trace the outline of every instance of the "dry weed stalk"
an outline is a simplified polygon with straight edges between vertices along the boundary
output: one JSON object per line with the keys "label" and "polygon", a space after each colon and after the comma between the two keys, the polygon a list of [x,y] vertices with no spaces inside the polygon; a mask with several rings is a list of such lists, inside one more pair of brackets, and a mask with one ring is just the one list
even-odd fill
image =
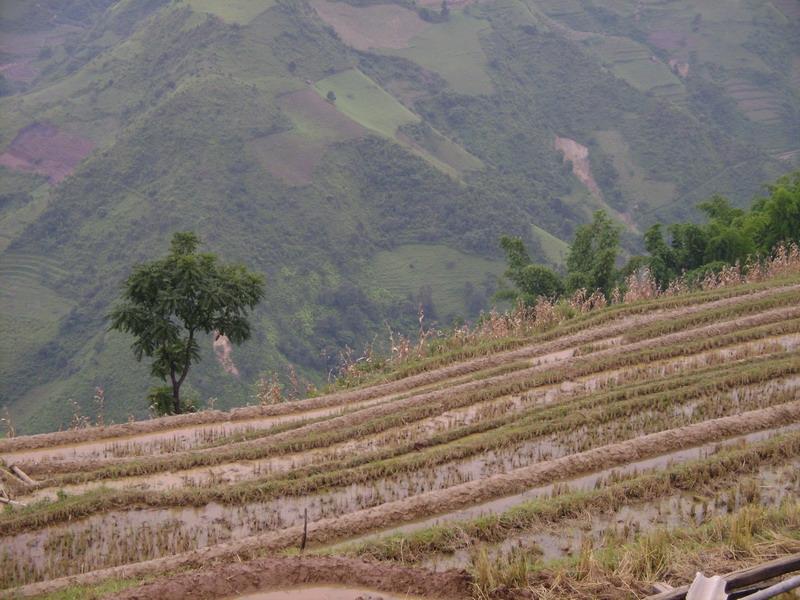
{"label": "dry weed stalk", "polygon": [[[781,276],[800,273],[800,247],[795,243],[779,244],[770,256],[762,260],[756,257],[748,257],[743,265],[738,261],[732,265],[723,266],[719,271],[707,273],[702,280],[693,285],[686,273],[671,281],[664,290],[660,289],[649,267],[644,267],[631,274],[625,281],[625,291],[621,301],[626,303],[663,297],[670,297],[686,293],[695,288],[706,291],[719,289],[740,284],[755,283]],[[612,304],[619,303],[620,291],[616,288],[612,294]]]}
{"label": "dry weed stalk", "polygon": [[5,435],[8,438],[12,438],[16,436],[16,430],[9,410],[7,406],[4,406],[3,411],[3,415],[0,419],[0,423],[2,423],[6,431]]}
{"label": "dry weed stalk", "polygon": [[263,406],[282,403],[286,400],[283,396],[283,387],[275,373],[272,373],[267,376],[260,377],[256,384],[256,390],[255,397],[259,404]]}
{"label": "dry weed stalk", "polygon": [[288,400],[296,400],[301,396],[300,387],[300,383],[298,375],[293,365],[289,364],[287,367],[288,376],[290,385],[288,395]]}
{"label": "dry weed stalk", "polygon": [[626,303],[657,298],[660,294],[658,285],[649,268],[644,267],[637,270],[627,277],[625,284],[626,291],[621,301]]}
{"label": "dry weed stalk", "polygon": [[91,425],[89,417],[82,415],[80,405],[73,399],[68,399],[72,407],[72,415],[70,425],[70,430],[77,430],[87,428]]}
{"label": "dry weed stalk", "polygon": [[607,303],[605,296],[599,289],[590,294],[585,288],[580,288],[574,292],[568,301],[568,305],[574,310],[581,313],[585,313],[597,309],[605,307]]}
{"label": "dry weed stalk", "polygon": [[104,427],[105,423],[104,412],[105,414],[105,401],[104,388],[100,386],[95,387],[95,392],[93,399],[96,409],[97,414],[96,421],[96,425],[100,427]]}

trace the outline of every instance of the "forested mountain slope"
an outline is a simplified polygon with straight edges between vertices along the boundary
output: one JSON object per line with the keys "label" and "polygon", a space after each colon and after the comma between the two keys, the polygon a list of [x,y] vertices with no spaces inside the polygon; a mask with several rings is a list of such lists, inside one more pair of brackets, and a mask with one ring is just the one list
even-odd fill
{"label": "forested mountain slope", "polygon": [[254,321],[254,340],[231,354],[236,373],[215,359],[211,339],[205,342],[206,359],[189,379],[199,398],[217,397],[222,407],[245,401],[258,374],[294,365],[303,376],[321,382],[346,346],[359,348],[387,329],[416,327],[417,306],[424,303],[427,319],[447,323],[486,308],[502,266],[497,242],[501,234],[520,235],[540,260],[557,264],[575,228],[601,207],[628,227],[630,247],[647,224],[692,218],[695,203],[718,191],[744,206],[765,182],[797,165],[800,130],[800,10],[795,0],[750,1],[505,0],[418,2],[243,0],[71,0],[67,2],[11,0],[0,7],[0,112],[0,324],[5,338],[0,363],[0,398],[25,430],[53,429],[69,420],[71,397],[90,412],[95,386],[104,388],[110,419],[146,413],[147,368],[132,361],[127,338],[106,332],[105,316],[131,266],[163,252],[173,230],[195,230],[209,250],[267,275],[267,296]]}

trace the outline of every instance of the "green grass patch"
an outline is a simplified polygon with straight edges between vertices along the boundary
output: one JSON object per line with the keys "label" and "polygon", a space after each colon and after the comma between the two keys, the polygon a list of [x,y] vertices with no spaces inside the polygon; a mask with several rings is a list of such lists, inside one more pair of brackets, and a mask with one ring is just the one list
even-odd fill
{"label": "green grass patch", "polygon": [[338,110],[363,126],[384,136],[394,138],[398,127],[405,124],[418,122],[419,118],[371,79],[356,69],[349,69],[318,81],[314,87],[321,97],[326,98],[329,92],[333,92],[336,97],[334,104]]}
{"label": "green grass patch", "polygon": [[611,157],[615,169],[619,177],[619,183],[623,193],[634,201],[634,208],[638,205],[655,206],[664,206],[676,197],[677,189],[673,182],[656,181],[648,177],[647,172],[644,168],[637,164],[629,146],[622,134],[615,130],[595,132],[595,137],[603,151]]}
{"label": "green grass patch", "polygon": [[564,266],[569,249],[569,244],[532,223],[531,230],[533,235],[538,241],[544,253],[545,258],[551,263]]}
{"label": "green grass patch", "polygon": [[82,585],[70,586],[65,589],[43,595],[38,597],[39,600],[85,600],[89,598],[102,598],[143,584],[152,578],[146,577],[147,578],[129,579],[112,579],[99,584],[86,586]]}
{"label": "green grass patch", "polygon": [[363,281],[374,290],[384,290],[395,296],[411,296],[416,298],[423,287],[430,286],[433,303],[438,317],[446,322],[446,318],[469,313],[466,301],[465,286],[470,285],[477,290],[482,289],[486,281],[503,274],[504,268],[502,262],[489,260],[462,252],[442,245],[410,244],[397,247],[390,251],[383,251],[376,254],[362,277]]}
{"label": "green grass patch", "polygon": [[441,75],[455,91],[469,95],[491,94],[494,88],[487,70],[487,58],[481,45],[481,36],[491,27],[487,21],[472,17],[459,11],[452,11],[448,21],[430,27],[412,39],[409,48],[397,50],[381,50],[382,53],[403,57],[413,61]]}
{"label": "green grass patch", "polygon": [[274,0],[185,0],[195,11],[212,14],[229,23],[247,24],[257,16],[274,5]]}
{"label": "green grass patch", "polygon": [[676,85],[682,90],[682,84],[680,80],[671,70],[669,66],[658,60],[653,60],[651,51],[645,46],[630,39],[612,36],[595,36],[584,42],[584,46],[594,53],[605,63],[610,65],[612,72],[638,90],[646,92],[660,86]]}

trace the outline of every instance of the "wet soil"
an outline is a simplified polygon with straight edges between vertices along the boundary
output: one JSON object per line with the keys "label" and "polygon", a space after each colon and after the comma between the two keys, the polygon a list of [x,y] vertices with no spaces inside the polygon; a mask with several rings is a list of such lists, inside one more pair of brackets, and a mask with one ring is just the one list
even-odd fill
{"label": "wet soil", "polygon": [[[414,521],[432,513],[447,514],[494,499],[521,493],[529,489],[606,468],[623,465],[738,435],[775,428],[800,420],[800,400],[783,405],[744,413],[649,435],[526,467],[478,481],[464,483],[442,490],[426,493],[341,516],[310,523],[308,529],[311,543],[320,545],[389,527],[395,524]],[[256,553],[275,551],[296,545],[302,536],[302,527],[296,526],[215,545],[198,551],[191,551],[153,560],[116,567],[68,578],[73,584],[110,577],[134,577],[189,566],[199,561],[220,560],[236,556],[247,558]],[[59,588],[68,580],[54,580],[23,587],[17,591],[24,594]]]}
{"label": "wet soil", "polygon": [[555,481],[546,485],[534,487],[518,494],[504,497],[439,516],[418,521],[352,540],[347,542],[359,541],[392,534],[416,531],[447,522],[461,521],[489,514],[497,514],[524,502],[539,498],[547,497],[560,490],[578,491],[595,489],[605,481],[614,479],[627,475],[633,475],[665,468],[677,464],[707,457],[721,448],[760,441],[786,432],[800,430],[800,422],[766,431],[760,431],[730,438],[721,442],[713,442],[690,448],[683,449],[630,463],[601,470],[571,479]]}
{"label": "wet soil", "polygon": [[[491,557],[521,551],[536,557],[544,563],[577,555],[587,540],[591,540],[592,547],[602,547],[607,539],[629,542],[640,534],[658,527],[670,528],[700,525],[714,517],[737,511],[744,505],[753,503],[763,506],[776,506],[786,499],[796,498],[800,492],[800,479],[794,475],[800,468],[800,462],[794,461],[782,466],[766,468],[725,490],[707,497],[702,489],[695,493],[676,494],[651,502],[627,505],[609,513],[588,513],[582,518],[571,518],[508,537],[502,542],[487,549]],[[459,550],[451,554],[436,554],[422,561],[419,565],[434,570],[446,570],[456,568],[469,568],[472,558],[470,550]],[[552,492],[562,494],[590,488],[585,486],[575,487],[565,485]]]}
{"label": "wet soil", "polygon": [[373,590],[359,589],[350,587],[338,586],[311,587],[305,586],[281,590],[231,597],[226,600],[407,600],[419,600],[420,596],[410,596],[405,594],[402,596],[390,595]]}
{"label": "wet soil", "polygon": [[[204,565],[201,570],[183,574],[114,594],[115,600],[208,600],[240,598],[250,600],[277,600],[283,597],[295,599],[307,598],[324,599],[324,595],[309,596],[310,588],[293,587],[289,596],[287,588],[295,586],[316,586],[326,584],[325,588],[315,587],[320,593],[339,594],[328,596],[332,599],[355,600],[358,596],[350,595],[355,587],[375,590],[360,593],[391,600],[395,598],[422,597],[443,600],[462,600],[470,596],[470,578],[464,571],[454,570],[437,573],[424,569],[417,569],[351,559],[327,557],[296,557],[292,558],[273,558],[218,565]],[[348,588],[335,588],[331,584],[345,584]],[[283,595],[269,596],[270,590]]]}
{"label": "wet soil", "polygon": [[[567,431],[563,435],[546,436],[477,454],[473,457],[406,471],[364,482],[302,496],[277,498],[268,502],[229,506],[211,503],[199,508],[112,511],[79,521],[21,534],[3,541],[3,546],[11,550],[10,557],[1,560],[8,575],[25,581],[90,570],[183,552],[269,531],[274,531],[301,524],[306,509],[311,523],[355,511],[489,477],[570,454],[575,446],[582,449],[636,436],[656,423],[663,428],[667,423],[644,412],[622,420],[633,425],[598,424],[598,428]],[[725,402],[715,396],[714,403],[732,413],[748,407],[768,404],[774,396],[780,402],[786,389],[796,389],[799,377],[731,392]],[[450,515],[446,519],[457,519],[500,510],[528,498],[551,492],[555,484]],[[618,473],[636,472],[641,468],[654,468],[700,456],[705,448],[681,451],[628,465]],[[677,405],[666,412],[678,425],[692,418],[695,407],[688,411]],[[607,473],[602,471],[571,483],[596,485]],[[435,520],[398,528],[402,531],[430,526]],[[756,433],[742,439],[758,440],[762,434]]]}

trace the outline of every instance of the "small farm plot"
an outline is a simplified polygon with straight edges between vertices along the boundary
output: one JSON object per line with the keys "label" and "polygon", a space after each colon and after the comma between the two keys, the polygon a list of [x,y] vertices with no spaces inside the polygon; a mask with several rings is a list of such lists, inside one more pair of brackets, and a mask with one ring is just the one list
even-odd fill
{"label": "small farm plot", "polygon": [[584,42],[585,46],[598,55],[603,62],[608,63],[615,75],[624,80],[633,87],[644,92],[652,91],[658,95],[662,96],[666,95],[681,98],[684,94],[683,86],[679,78],[674,74],[669,66],[658,60],[646,46],[625,38],[608,36],[595,36]]}
{"label": "small farm plot", "polygon": [[254,18],[268,9],[275,4],[274,0],[227,0],[223,2],[212,0],[185,0],[196,12],[211,14],[228,23],[236,23],[242,25],[249,23]]}
{"label": "small farm plot", "polygon": [[428,29],[431,25],[424,21],[413,11],[391,3],[357,6],[342,2],[333,2],[329,0],[315,0],[312,4],[320,17],[331,26],[345,43],[359,50],[395,48],[406,48],[414,36]]}
{"label": "small farm plot", "polygon": [[343,114],[365,127],[387,137],[393,138],[401,125],[419,122],[419,117],[406,108],[371,79],[356,69],[350,69],[320,80],[313,87],[321,97],[329,100]]}
{"label": "small farm plot", "polygon": [[[454,354],[435,354],[387,373],[377,383],[293,402],[156,419],[150,421],[0,440],[1,474],[7,509],[0,514],[0,589],[29,598],[70,584],[101,597],[105,588],[116,597],[157,598],[180,587],[188,569],[206,598],[236,597],[226,582],[238,581],[241,568],[297,573],[297,577],[252,578],[241,590],[283,593],[299,582],[376,589],[385,594],[413,591],[424,598],[500,598],[510,590],[541,584],[555,598],[589,598],[620,583],[644,596],[655,581],[686,582],[699,569],[745,565],[783,552],[799,543],[800,387],[800,274],[792,272],[764,281],[612,305],[518,335],[465,343]],[[430,272],[448,256],[405,247],[386,259],[410,261]],[[410,581],[441,583],[427,590],[411,586]],[[651,562],[654,547],[670,561]],[[384,573],[366,580],[361,572]]]}
{"label": "small farm plot", "polygon": [[[496,278],[503,274],[504,268],[501,263],[473,256],[442,246],[434,245],[415,244],[400,246],[390,251],[376,253],[363,278],[370,281],[373,289],[383,289],[398,297],[418,297],[421,290],[429,289],[435,313],[428,318],[445,318],[458,315],[465,316],[468,311],[469,290],[486,295],[485,286],[494,287]],[[470,289],[464,288],[467,283]]]}
{"label": "small farm plot", "polygon": [[383,50],[382,53],[403,57],[441,75],[455,91],[465,94],[479,95],[492,93],[494,89],[491,79],[487,70],[488,60],[481,44],[481,38],[491,27],[488,21],[469,16],[460,11],[454,11],[448,20],[425,29],[410,39],[407,46],[394,50]]}
{"label": "small farm plot", "polygon": [[279,97],[279,106],[291,119],[292,129],[288,131],[270,134],[250,141],[249,146],[257,160],[271,174],[289,185],[299,186],[311,183],[314,171],[331,145],[337,142],[360,137],[366,134],[367,130],[335,108],[332,103],[322,98],[312,89],[303,89]]}

